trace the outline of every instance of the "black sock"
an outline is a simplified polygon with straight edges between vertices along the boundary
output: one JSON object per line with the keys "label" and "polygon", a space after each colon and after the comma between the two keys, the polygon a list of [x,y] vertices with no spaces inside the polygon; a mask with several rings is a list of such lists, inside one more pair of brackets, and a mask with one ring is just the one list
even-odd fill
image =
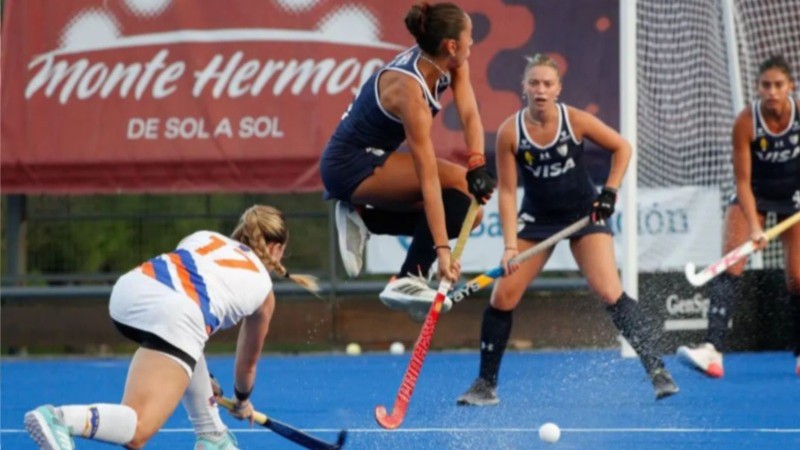
{"label": "black sock", "polygon": [[728,273],[724,273],[711,280],[710,289],[710,301],[708,313],[708,328],[706,340],[711,343],[719,350],[723,347],[733,309],[735,304],[741,277],[732,275]]}
{"label": "black sock", "polygon": [[792,341],[790,343],[795,356],[800,356],[800,294],[790,294],[789,298],[790,324],[792,332],[791,337]]}
{"label": "black sock", "polygon": [[612,321],[637,353],[648,374],[652,374],[654,370],[665,367],[662,359],[656,352],[656,345],[660,336],[660,332],[654,321],[644,314],[638,303],[624,293],[615,304],[606,307],[607,312],[611,315]]}
{"label": "black sock", "polygon": [[513,310],[509,311],[503,311],[488,305],[484,312],[481,331],[480,346],[480,368],[479,377],[487,381],[494,386],[497,386],[499,369],[502,358],[508,342],[513,322]]}
{"label": "black sock", "polygon": [[[420,274],[426,276],[432,264],[437,257],[432,235],[424,211],[419,216],[415,226],[413,238],[408,250],[406,258],[397,276],[403,277],[409,274],[415,275]],[[442,196],[445,212],[446,227],[449,238],[457,237],[471,202],[468,196],[455,189],[443,189]]]}
{"label": "black sock", "polygon": [[368,229],[371,233],[380,235],[409,236],[413,235],[420,216],[425,214],[421,211],[407,211],[403,212],[397,211],[393,211],[377,208],[363,208],[360,213],[361,217]]}

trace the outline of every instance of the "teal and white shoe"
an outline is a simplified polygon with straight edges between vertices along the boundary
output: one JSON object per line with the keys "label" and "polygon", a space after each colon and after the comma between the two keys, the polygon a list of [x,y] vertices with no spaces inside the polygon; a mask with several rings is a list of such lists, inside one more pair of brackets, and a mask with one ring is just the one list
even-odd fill
{"label": "teal and white shoe", "polygon": [[193,450],[239,450],[237,441],[234,435],[229,430],[222,436],[218,437],[214,437],[210,435],[206,435],[198,436]]}
{"label": "teal and white shoe", "polygon": [[51,405],[44,405],[26,413],[24,420],[26,428],[30,436],[42,450],[73,450],[75,447],[74,441],[59,411]]}

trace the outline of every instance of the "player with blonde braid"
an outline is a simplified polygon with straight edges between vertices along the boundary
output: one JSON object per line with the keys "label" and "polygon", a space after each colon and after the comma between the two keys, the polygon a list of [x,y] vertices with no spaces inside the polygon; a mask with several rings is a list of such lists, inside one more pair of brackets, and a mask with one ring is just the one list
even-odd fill
{"label": "player with blonde braid", "polygon": [[[234,231],[231,237],[251,247],[268,270],[280,276],[289,279],[315,294],[319,289],[316,277],[308,275],[290,274],[280,261],[272,258],[266,246],[266,242],[273,240],[288,240],[288,233],[284,225],[285,220],[280,211],[275,208],[267,206],[254,206],[245,213],[243,219]],[[265,239],[263,230],[270,230],[268,235]],[[247,212],[254,212],[248,216]]]}
{"label": "player with blonde braid", "polygon": [[112,320],[122,335],[140,344],[131,362],[121,404],[70,405],[57,407],[50,405],[41,406],[25,414],[25,423],[30,435],[42,449],[70,450],[75,447],[73,435],[125,446],[130,449],[142,448],[163,425],[180,402],[184,404],[197,436],[195,450],[238,450],[236,440],[222,422],[215,402],[210,376],[203,353],[206,342],[216,331],[241,324],[237,343],[234,376],[235,407],[231,414],[240,419],[253,420],[254,409],[249,399],[254,386],[257,363],[275,306],[275,298],[270,271],[287,278],[315,293],[319,290],[314,276],[290,274],[281,262],[289,237],[283,213],[271,206],[254,205],[245,211],[230,238],[216,232],[198,231],[183,239],[174,251],[153,258],[124,275],[115,283],[108,306]]}

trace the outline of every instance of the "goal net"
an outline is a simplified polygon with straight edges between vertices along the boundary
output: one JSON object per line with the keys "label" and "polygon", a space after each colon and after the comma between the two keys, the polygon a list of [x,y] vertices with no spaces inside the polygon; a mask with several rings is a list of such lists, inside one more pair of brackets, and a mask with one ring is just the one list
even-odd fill
{"label": "goal net", "polygon": [[[758,64],[773,54],[783,54],[792,65],[795,77],[800,75],[800,6],[797,0],[731,0],[738,55],[740,86],[732,86],[730,70],[735,70],[735,61],[729,60],[726,38],[724,0],[637,0],[637,117],[638,187],[643,188],[672,188],[696,186],[718,189],[723,209],[707,213],[722,215],[729,198],[735,191],[731,158],[731,132],[734,119],[741,106],[735,101],[737,88],[745,104],[756,98],[756,81]],[[780,245],[777,241],[770,244],[763,258],[763,268],[781,268],[783,263]],[[695,233],[711,233],[713,230],[690,230]],[[775,217],[768,217],[768,226],[774,224]]]}

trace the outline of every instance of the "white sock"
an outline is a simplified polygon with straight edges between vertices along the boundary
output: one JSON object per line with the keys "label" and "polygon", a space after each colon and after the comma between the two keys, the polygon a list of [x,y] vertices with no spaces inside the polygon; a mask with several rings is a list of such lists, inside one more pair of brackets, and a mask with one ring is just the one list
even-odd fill
{"label": "white sock", "polygon": [[137,424],[137,413],[131,408],[125,405],[115,404],[95,404],[91,405],[71,405],[58,407],[62,413],[64,420],[72,435],[121,445],[129,443],[133,439]]}
{"label": "white sock", "polygon": [[205,359],[202,354],[196,364],[194,372],[182,399],[182,403],[187,412],[197,435],[222,435],[227,429],[220,416],[218,407],[213,399],[213,394],[210,377]]}

